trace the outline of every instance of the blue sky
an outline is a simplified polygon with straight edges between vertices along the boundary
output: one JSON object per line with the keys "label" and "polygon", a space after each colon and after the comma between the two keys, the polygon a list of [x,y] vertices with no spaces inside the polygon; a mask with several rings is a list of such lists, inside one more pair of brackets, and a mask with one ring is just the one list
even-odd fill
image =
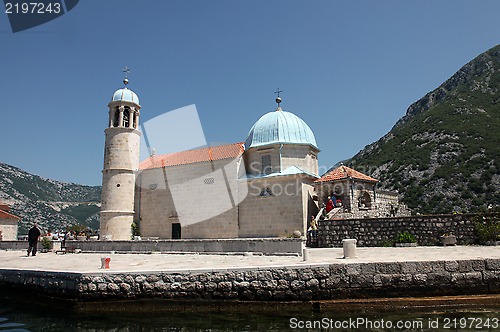
{"label": "blue sky", "polygon": [[178,1],[82,0],[74,9],[55,20],[24,32],[12,33],[6,15],[0,12],[0,93],[2,104],[1,161],[47,178],[91,185],[100,185],[103,159],[104,131],[107,124],[107,105],[114,91],[122,86],[122,67],[131,68],[129,87],[140,96],[142,122],[177,108],[195,104],[208,142],[230,143],[244,141],[252,124],[264,114],[276,108],[274,90],[282,89],[283,109],[301,117],[313,129],[320,149],[319,164],[325,168],[351,156],[389,131],[410,104],[438,86],[469,61],[500,42],[498,19],[500,1],[421,0],[397,1],[302,1],[284,0],[222,1]]}

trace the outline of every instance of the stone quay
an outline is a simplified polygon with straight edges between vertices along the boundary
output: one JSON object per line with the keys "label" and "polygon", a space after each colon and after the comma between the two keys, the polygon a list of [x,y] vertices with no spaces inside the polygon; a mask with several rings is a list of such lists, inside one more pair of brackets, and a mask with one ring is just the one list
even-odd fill
{"label": "stone quay", "polygon": [[[341,248],[309,248],[306,256],[282,255],[261,255],[257,253],[221,254],[193,253],[160,253],[140,254],[109,252],[70,254],[41,253],[34,257],[25,257],[25,251],[15,250],[0,250],[0,286],[24,290],[44,296],[81,302],[91,302],[109,300],[162,299],[174,301],[206,301],[241,302],[252,301],[279,302],[296,301],[303,302],[346,299],[389,298],[403,298],[432,296],[500,294],[500,248],[481,246],[456,246],[450,247],[378,248],[358,248],[356,259],[345,259]],[[102,258],[109,258],[109,269],[101,268]]]}

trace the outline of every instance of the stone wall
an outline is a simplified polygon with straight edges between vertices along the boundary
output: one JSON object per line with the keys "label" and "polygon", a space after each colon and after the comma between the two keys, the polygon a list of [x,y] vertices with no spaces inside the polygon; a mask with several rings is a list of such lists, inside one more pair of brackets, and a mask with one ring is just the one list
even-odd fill
{"label": "stone wall", "polygon": [[396,192],[388,191],[377,189],[376,193],[376,197],[377,217],[390,217],[395,216],[399,217],[404,216],[411,216],[411,212],[406,205],[399,202],[398,193]]}
{"label": "stone wall", "polygon": [[229,300],[252,301],[306,301],[351,298],[425,296],[500,293],[500,259],[479,259],[474,260],[427,261],[371,263],[327,264],[296,267],[279,267],[273,268],[196,271],[166,272],[158,273],[111,273],[87,274],[0,270],[0,286],[24,288],[44,295],[83,300],[159,298],[178,300]]}
{"label": "stone wall", "polygon": [[[121,241],[67,241],[66,246],[68,249],[77,248],[85,252],[108,252],[112,251],[121,252],[135,252],[139,253],[162,252],[180,252],[221,253],[240,253],[249,252],[267,254],[291,254],[300,256],[302,253],[302,240],[291,238],[257,238],[255,239],[231,239],[199,240],[195,239],[181,240]],[[0,241],[0,250],[27,250],[28,245],[27,241]],[[41,241],[38,241],[38,249],[42,248]]]}
{"label": "stone wall", "polygon": [[154,236],[166,239],[172,238],[172,224],[178,224],[182,225],[181,238],[233,238],[238,236],[238,204],[245,197],[248,190],[246,183],[237,180],[240,171],[241,157],[233,159],[228,159],[143,170],[138,177],[135,200],[136,213],[135,220],[140,228],[141,235],[148,237]]}
{"label": "stone wall", "polygon": [[267,178],[248,179],[249,190],[248,195],[240,204],[238,208],[239,212],[239,227],[238,236],[243,238],[246,237],[275,237],[273,236],[286,237],[291,235],[296,231],[300,231],[303,235],[305,233],[307,222],[310,217],[315,211],[308,211],[308,200],[313,187],[308,184],[312,181],[310,177],[301,175],[293,176],[279,176]]}
{"label": "stone wall", "polygon": [[357,239],[357,245],[366,247],[375,246],[381,246],[396,239],[397,235],[402,232],[407,231],[416,236],[418,245],[438,245],[440,236],[446,233],[453,233],[457,238],[457,244],[461,245],[477,243],[477,239],[474,229],[473,214],[455,214],[453,215],[436,215],[404,217],[331,220],[319,221],[319,247],[342,247],[342,240],[348,238]]}
{"label": "stone wall", "polygon": [[310,211],[308,201],[312,191],[312,177],[304,174],[266,177],[244,180],[238,179],[241,163],[240,159],[184,165],[146,170],[139,175],[135,198],[136,202],[135,222],[139,225],[141,235],[145,237],[158,237],[162,239],[172,239],[173,224],[181,225],[181,239],[203,239],[259,237],[287,237],[299,230],[304,235],[308,220],[317,210]]}
{"label": "stone wall", "polygon": [[[318,162],[317,158],[318,150],[312,146],[299,144],[272,144],[266,146],[250,148],[245,153],[245,162],[246,170],[249,174],[256,175],[274,173],[278,173],[292,166],[296,166],[305,171],[314,174],[318,175]],[[270,159],[270,167],[266,170],[263,169],[262,158],[267,155]]]}
{"label": "stone wall", "polygon": [[329,217],[337,219],[372,218],[395,217],[410,216],[411,212],[406,205],[400,203],[397,192],[386,191],[375,188],[375,184],[371,182],[356,181],[351,179],[339,180],[331,182],[325,182],[315,183],[315,189],[318,194],[320,204],[326,203],[328,195],[342,201],[342,207],[339,209],[335,209],[333,214]]}

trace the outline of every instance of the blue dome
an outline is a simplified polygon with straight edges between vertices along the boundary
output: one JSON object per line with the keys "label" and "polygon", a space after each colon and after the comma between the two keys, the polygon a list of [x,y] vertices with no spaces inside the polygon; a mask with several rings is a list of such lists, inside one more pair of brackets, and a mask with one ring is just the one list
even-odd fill
{"label": "blue dome", "polygon": [[250,131],[245,144],[246,149],[272,144],[301,144],[310,145],[317,148],[315,137],[309,126],[300,118],[292,113],[279,110],[267,113],[262,116],[253,126]]}
{"label": "blue dome", "polygon": [[137,95],[132,90],[125,88],[123,88],[118,90],[113,94],[112,101],[120,101],[131,102],[136,104],[139,105],[139,99]]}

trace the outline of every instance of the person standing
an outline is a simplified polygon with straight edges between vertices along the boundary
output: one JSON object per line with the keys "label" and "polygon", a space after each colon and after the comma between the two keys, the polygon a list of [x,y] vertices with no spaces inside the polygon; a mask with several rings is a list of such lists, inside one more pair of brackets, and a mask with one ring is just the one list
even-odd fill
{"label": "person standing", "polygon": [[316,242],[317,238],[317,235],[318,225],[316,220],[314,216],[311,216],[310,227],[312,237]]}
{"label": "person standing", "polygon": [[334,204],[330,196],[328,196],[326,206],[326,211],[327,215],[334,207]]}
{"label": "person standing", "polygon": [[28,246],[27,256],[29,256],[32,252],[32,256],[36,256],[37,250],[37,246],[38,240],[41,234],[41,233],[36,222],[34,225],[29,231],[28,234],[28,240],[29,248]]}

